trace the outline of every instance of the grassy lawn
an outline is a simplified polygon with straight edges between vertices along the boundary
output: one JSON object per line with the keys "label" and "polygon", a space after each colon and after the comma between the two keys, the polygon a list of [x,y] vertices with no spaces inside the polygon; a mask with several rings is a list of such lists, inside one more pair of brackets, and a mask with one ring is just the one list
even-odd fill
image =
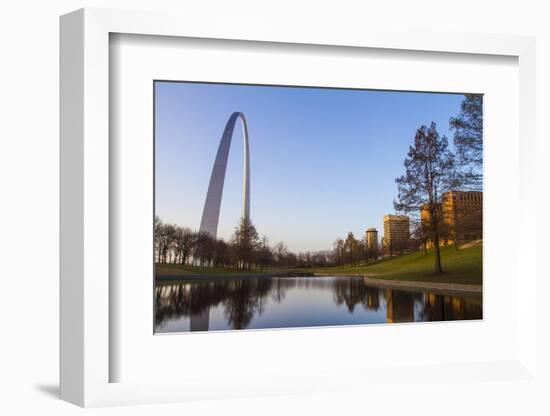
{"label": "grassy lawn", "polygon": [[[384,260],[376,264],[356,267],[347,266],[341,267],[329,267],[313,269],[290,269],[289,272],[313,272],[325,275],[364,275],[375,278],[384,279],[412,281],[458,283],[469,284],[482,284],[482,245],[459,248],[458,252],[453,246],[441,249],[443,274],[437,276],[433,275],[433,269],[434,259],[433,250],[429,250],[427,256],[421,251]],[[245,271],[228,268],[218,268],[169,264],[156,264],[156,274],[162,276],[193,276],[201,275],[240,276],[264,274],[269,274],[275,272],[285,272],[280,269],[270,269]]]}
{"label": "grassy lawn", "polygon": [[260,270],[246,271],[229,268],[222,268],[206,267],[172,264],[156,264],[156,274],[163,276],[175,276],[207,275],[216,275],[239,276],[250,274],[261,274]]}
{"label": "grassy lawn", "polygon": [[430,249],[427,256],[422,252],[417,252],[385,260],[373,265],[354,267],[346,266],[342,268],[337,267],[319,268],[314,271],[325,274],[344,274],[348,275],[355,274],[367,275],[374,278],[400,280],[473,284],[482,284],[482,246],[478,245],[473,247],[461,248],[457,251],[453,246],[441,249],[442,263],[444,274],[437,276],[433,275],[434,253]]}

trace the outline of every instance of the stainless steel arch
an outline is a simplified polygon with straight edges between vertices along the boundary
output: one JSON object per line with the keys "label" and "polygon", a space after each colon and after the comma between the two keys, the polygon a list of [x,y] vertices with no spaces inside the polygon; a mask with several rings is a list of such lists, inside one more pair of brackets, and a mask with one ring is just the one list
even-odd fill
{"label": "stainless steel arch", "polygon": [[205,231],[216,238],[225,177],[228,158],[231,143],[234,129],[237,119],[241,120],[243,131],[243,151],[244,149],[243,171],[242,217],[250,220],[250,174],[249,151],[249,141],[247,124],[244,114],[240,112],[234,112],[228,120],[221,138],[211,176],[202,216],[200,227],[200,231]]}

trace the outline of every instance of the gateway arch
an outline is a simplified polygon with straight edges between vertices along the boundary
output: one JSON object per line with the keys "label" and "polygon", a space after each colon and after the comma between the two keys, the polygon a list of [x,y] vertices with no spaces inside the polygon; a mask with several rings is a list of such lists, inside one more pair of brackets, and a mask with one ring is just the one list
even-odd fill
{"label": "gateway arch", "polygon": [[216,237],[217,233],[222,196],[229,152],[235,125],[238,119],[240,119],[243,131],[243,146],[244,154],[242,208],[241,217],[250,220],[250,173],[249,150],[249,140],[246,120],[243,113],[239,112],[234,112],[230,117],[226,125],[221,138],[211,175],[203,211],[200,227],[201,232],[208,232],[211,236]]}

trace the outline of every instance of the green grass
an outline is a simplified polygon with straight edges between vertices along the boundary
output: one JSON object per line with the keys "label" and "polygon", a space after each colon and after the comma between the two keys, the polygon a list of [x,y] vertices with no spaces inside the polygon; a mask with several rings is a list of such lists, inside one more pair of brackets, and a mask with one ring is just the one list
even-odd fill
{"label": "green grass", "polygon": [[[363,275],[375,278],[395,280],[431,282],[438,282],[472,284],[482,284],[482,248],[481,244],[473,246],[460,248],[458,251],[452,246],[445,248],[441,248],[442,264],[445,273],[438,275],[433,274],[434,255],[433,250],[429,250],[427,255],[422,251],[417,252],[384,260],[376,264],[356,267],[349,266],[339,267],[330,267],[311,269],[292,269],[288,272],[296,272],[301,271],[318,273],[324,275]],[[179,276],[216,275],[232,277],[251,275],[267,274],[285,271],[280,269],[270,269],[245,271],[229,268],[220,268],[167,264],[156,264],[156,272],[157,276]]]}
{"label": "green grass", "polygon": [[355,274],[364,275],[375,278],[397,280],[454,283],[473,284],[482,284],[482,245],[477,245],[472,247],[461,248],[457,251],[453,246],[441,249],[442,265],[444,273],[440,275],[433,275],[434,256],[433,250],[429,250],[427,255],[422,251],[388,259],[376,264],[356,267],[346,266],[342,268],[336,267],[319,268],[314,271],[318,273],[327,274],[344,274],[348,275]]}
{"label": "green grass", "polygon": [[258,270],[246,271],[229,268],[206,267],[172,264],[156,264],[156,274],[162,276],[181,276],[204,275],[216,275],[239,276],[253,274],[261,274],[262,272]]}

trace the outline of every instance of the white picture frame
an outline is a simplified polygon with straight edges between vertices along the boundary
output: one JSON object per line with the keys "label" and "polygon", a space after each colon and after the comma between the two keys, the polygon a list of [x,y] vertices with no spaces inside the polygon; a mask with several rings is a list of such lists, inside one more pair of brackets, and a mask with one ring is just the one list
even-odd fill
{"label": "white picture frame", "polygon": [[[207,28],[189,16],[175,14],[93,9],[83,9],[61,17],[61,305],[60,309],[61,329],[60,349],[61,371],[61,398],[81,406],[97,406],[189,400],[198,398],[252,396],[266,394],[321,392],[347,388],[340,381],[352,375],[350,383],[369,384],[385,370],[370,370],[370,378],[353,378],[356,369],[344,368],[333,370],[332,376],[321,378],[315,372],[295,374],[288,368],[261,381],[232,380],[222,375],[216,384],[195,372],[187,381],[111,382],[110,367],[113,361],[120,359],[110,347],[110,309],[114,308],[109,278],[112,265],[109,258],[110,227],[113,220],[110,215],[110,172],[113,168],[109,150],[109,36],[114,33],[312,45],[330,45],[334,47],[374,48],[460,54],[504,55],[517,58],[519,69],[520,205],[522,241],[536,241],[534,217],[528,214],[533,204],[534,189],[528,179],[535,167],[535,42],[533,38],[502,35],[365,30],[335,34],[322,31],[281,30],[276,24],[240,26],[237,33],[233,22],[217,21]],[[456,377],[467,379],[469,373],[482,371],[487,377],[523,380],[536,374],[536,324],[529,317],[535,315],[536,271],[533,251],[524,243],[518,246],[518,261],[525,273],[518,287],[517,297],[519,326],[517,354],[499,362],[442,363],[438,366],[418,366],[414,371],[425,379],[434,379],[442,369],[448,369]],[[393,374],[406,379],[411,370],[392,369]],[[302,337],[314,337],[314,332],[306,333]]]}

